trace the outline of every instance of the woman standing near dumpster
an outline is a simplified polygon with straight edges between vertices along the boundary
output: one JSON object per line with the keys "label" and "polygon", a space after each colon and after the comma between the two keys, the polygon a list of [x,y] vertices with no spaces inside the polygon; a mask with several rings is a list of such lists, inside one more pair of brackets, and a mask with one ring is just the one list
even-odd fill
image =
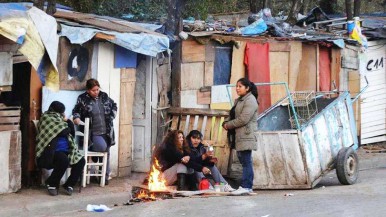
{"label": "woman standing near dumpster", "polygon": [[[116,116],[117,110],[117,106],[115,102],[109,97],[107,93],[100,91],[100,86],[99,82],[95,79],[89,79],[86,83],[86,87],[87,91],[79,96],[76,104],[72,112],[75,124],[79,125],[81,120],[84,121],[86,117],[90,118],[90,133],[92,144],[90,148],[91,151],[100,152],[107,152],[108,154],[106,175],[105,184],[108,185],[108,180],[110,172],[110,147],[115,144],[114,134],[113,121]],[[95,161],[96,159],[92,159]]]}
{"label": "woman standing near dumpster", "polygon": [[238,157],[243,169],[242,173],[241,186],[234,193],[252,192],[254,173],[252,162],[252,150],[256,150],[257,148],[256,144],[257,140],[254,133],[257,131],[257,118],[258,104],[257,99],[258,95],[256,86],[246,78],[242,78],[237,81],[236,88],[236,92],[239,96],[235,101],[234,105],[230,111],[229,119],[223,123],[223,128],[228,130],[228,137],[231,147],[236,149]]}

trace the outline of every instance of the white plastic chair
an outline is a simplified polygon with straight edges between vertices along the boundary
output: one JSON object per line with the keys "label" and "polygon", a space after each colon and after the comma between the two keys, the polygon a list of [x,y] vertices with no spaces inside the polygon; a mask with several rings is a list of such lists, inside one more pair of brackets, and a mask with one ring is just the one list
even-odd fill
{"label": "white plastic chair", "polygon": [[[105,186],[105,182],[107,165],[107,152],[93,152],[88,150],[89,138],[89,128],[90,122],[89,118],[85,118],[85,122],[80,124],[85,126],[84,127],[84,133],[78,131],[76,132],[76,136],[83,136],[83,145],[84,157],[86,162],[84,167],[82,179],[82,186],[86,188],[86,181],[88,185],[90,182],[90,177],[93,176],[101,177],[100,182],[100,186],[103,187]],[[100,162],[94,162],[92,161],[92,157],[102,157],[102,161]],[[94,166],[99,169],[92,170],[91,171],[92,166]],[[101,167],[102,169],[99,168]]]}

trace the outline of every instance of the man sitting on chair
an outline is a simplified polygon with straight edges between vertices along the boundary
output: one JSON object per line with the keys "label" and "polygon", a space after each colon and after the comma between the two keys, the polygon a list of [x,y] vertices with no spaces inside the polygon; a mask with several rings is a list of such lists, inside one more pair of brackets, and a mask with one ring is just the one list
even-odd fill
{"label": "man sitting on chair", "polygon": [[53,171],[46,181],[47,189],[50,195],[54,196],[58,195],[58,190],[61,179],[68,167],[71,167],[71,174],[63,186],[67,195],[72,195],[73,189],[74,186],[79,179],[81,175],[85,162],[83,155],[79,151],[77,146],[74,141],[74,125],[71,120],[69,120],[64,116],[65,106],[61,102],[55,101],[50,105],[48,110],[42,116],[38,124],[38,128],[36,152],[37,163],[38,167],[48,169],[53,169]]}

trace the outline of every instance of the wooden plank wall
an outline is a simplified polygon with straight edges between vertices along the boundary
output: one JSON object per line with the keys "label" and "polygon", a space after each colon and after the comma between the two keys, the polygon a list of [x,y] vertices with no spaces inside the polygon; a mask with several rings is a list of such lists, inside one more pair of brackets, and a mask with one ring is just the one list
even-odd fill
{"label": "wooden plank wall", "polygon": [[17,192],[21,187],[21,131],[17,130],[13,131],[0,131],[0,150],[1,148],[0,157],[0,171],[1,169],[0,178],[0,194],[13,192]]}
{"label": "wooden plank wall", "polygon": [[[288,85],[289,77],[289,67],[290,53],[291,47],[288,42],[281,43],[283,42],[276,42],[274,43],[270,43],[269,61],[270,67],[270,76],[271,82],[286,82]],[[271,104],[275,103],[286,95],[286,90],[284,85],[272,85],[271,88]]]}
{"label": "wooden plank wall", "polygon": [[170,130],[182,130],[186,136],[191,130],[199,130],[203,135],[203,144],[208,146],[208,144],[213,146],[215,150],[215,155],[218,159],[217,166],[221,173],[221,174],[226,175],[228,172],[228,167],[230,151],[227,140],[227,135],[226,131],[222,127],[222,123],[228,115],[228,111],[221,110],[199,109],[177,108],[170,108],[168,111],[168,118],[169,126],[168,126]]}
{"label": "wooden plank wall", "polygon": [[135,87],[136,77],[136,69],[126,69],[122,68],[121,71],[120,100],[119,117],[120,121],[119,125],[119,139],[118,162],[118,177],[127,176],[131,174],[132,160],[132,123],[133,103]]}
{"label": "wooden plank wall", "polygon": [[181,75],[180,86],[181,84],[181,100],[180,98],[182,108],[209,108],[208,97],[209,92],[205,93],[200,93],[200,88],[207,86],[212,86],[213,84],[214,56],[215,57],[214,43],[210,42],[205,45],[199,43],[192,39],[190,40],[186,40],[182,42],[182,52]]}
{"label": "wooden plank wall", "polygon": [[0,104],[0,131],[7,131],[20,130],[20,110],[21,108],[17,106],[5,106],[4,104]]}
{"label": "wooden plank wall", "polygon": [[296,87],[296,91],[308,91],[317,90],[317,67],[318,63],[317,58],[317,45],[311,45],[303,43],[302,48],[302,58],[300,62],[299,74],[298,74]]}
{"label": "wooden plank wall", "polygon": [[[37,134],[34,124],[33,125],[32,120],[39,120],[41,115],[42,109],[42,84],[39,77],[38,73],[31,66],[31,70],[30,93],[30,104],[29,102],[30,107],[29,118],[30,122],[28,135],[30,135],[28,140],[29,144],[28,150],[23,150],[23,152],[27,152],[28,156],[27,161],[28,161],[27,166],[27,170],[29,172],[34,171],[36,166],[35,161],[36,136]],[[23,163],[23,170],[26,165],[27,164]],[[26,172],[26,171],[23,171],[23,175]],[[27,156],[24,153],[23,156]],[[27,181],[32,181],[31,179]],[[66,108],[69,109],[71,108]]]}

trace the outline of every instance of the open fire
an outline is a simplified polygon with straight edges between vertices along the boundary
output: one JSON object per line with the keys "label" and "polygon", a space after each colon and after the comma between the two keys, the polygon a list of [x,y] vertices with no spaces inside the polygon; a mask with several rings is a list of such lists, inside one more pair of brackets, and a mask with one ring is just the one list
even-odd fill
{"label": "open fire", "polygon": [[148,187],[149,191],[153,192],[166,191],[167,191],[166,184],[166,180],[162,178],[161,173],[157,168],[159,168],[160,167],[157,159],[155,159],[155,163],[152,166],[151,171],[149,177]]}
{"label": "open fire", "polygon": [[133,191],[133,195],[135,195],[135,197],[132,202],[149,201],[154,201],[158,199],[165,199],[172,198],[172,196],[166,186],[166,180],[162,178],[161,172],[157,169],[160,167],[157,159],[155,159],[155,161],[151,168],[148,181],[148,189],[140,188],[134,188]]}

